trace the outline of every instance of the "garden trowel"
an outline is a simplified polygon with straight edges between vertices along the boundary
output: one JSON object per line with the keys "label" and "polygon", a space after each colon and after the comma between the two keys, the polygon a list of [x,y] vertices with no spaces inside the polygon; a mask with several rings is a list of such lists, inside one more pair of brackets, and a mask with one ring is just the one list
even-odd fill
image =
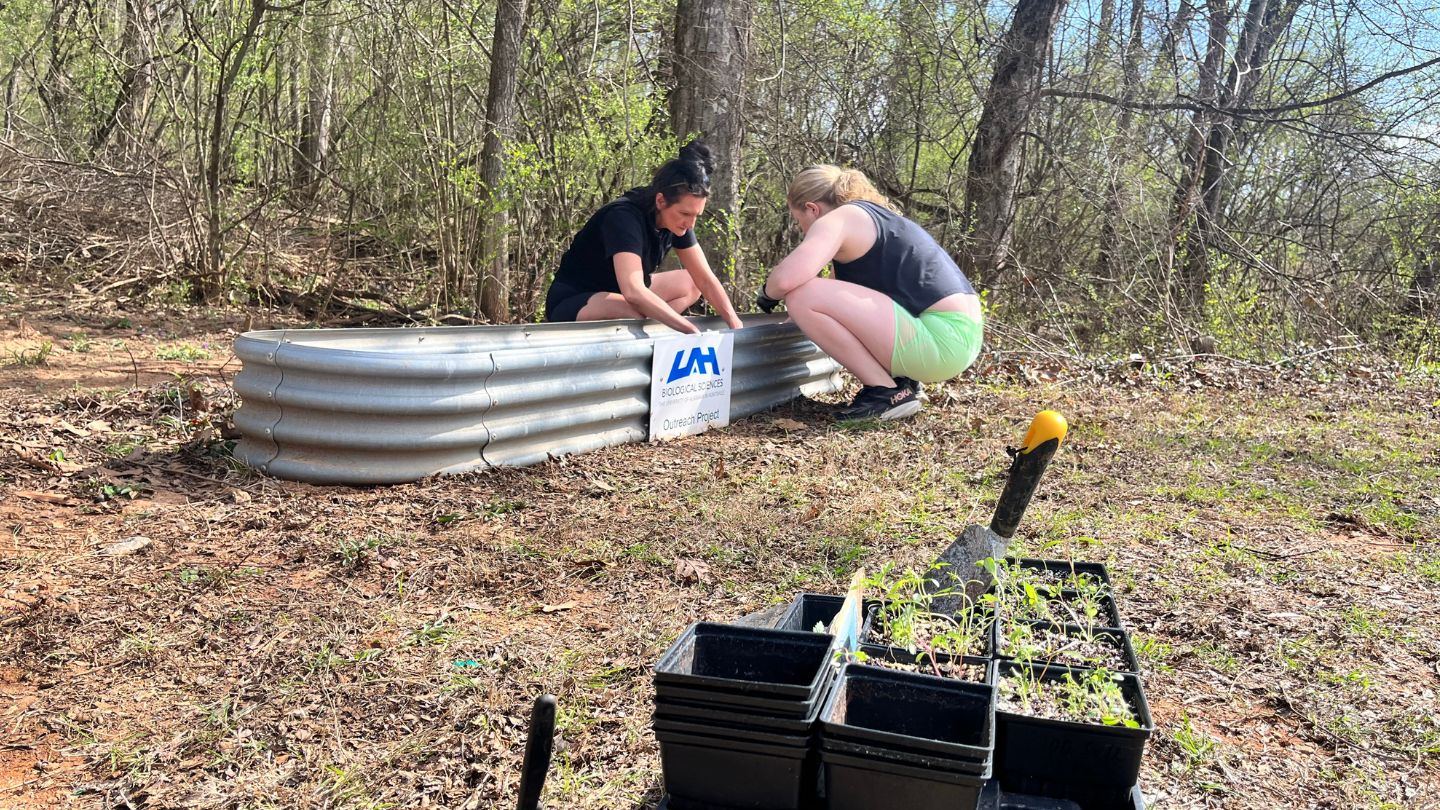
{"label": "garden trowel", "polygon": [[981,563],[988,559],[1003,559],[1008,546],[1045,470],[1068,430],[1066,420],[1058,412],[1045,410],[1035,416],[1020,448],[1007,448],[1013,459],[1007,480],[989,526],[971,525],[938,557],[930,573],[941,585],[965,583],[965,593],[936,597],[931,607],[938,612],[956,612],[963,607],[963,599],[975,600],[991,586],[991,574]]}

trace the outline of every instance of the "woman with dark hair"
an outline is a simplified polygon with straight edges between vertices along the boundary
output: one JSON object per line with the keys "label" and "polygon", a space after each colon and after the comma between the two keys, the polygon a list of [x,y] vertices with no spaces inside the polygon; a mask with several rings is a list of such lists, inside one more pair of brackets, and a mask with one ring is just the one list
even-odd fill
{"label": "woman with dark hair", "polygon": [[[742,329],[742,323],[692,232],[708,198],[713,159],[709,148],[699,139],[680,149],[679,156],[659,167],[648,186],[633,189],[593,213],[564,254],[546,297],[547,321],[581,321],[627,318],[652,318],[684,334],[700,331],[680,314],[703,296],[731,328]],[[682,270],[654,272],[672,247],[680,261]]]}

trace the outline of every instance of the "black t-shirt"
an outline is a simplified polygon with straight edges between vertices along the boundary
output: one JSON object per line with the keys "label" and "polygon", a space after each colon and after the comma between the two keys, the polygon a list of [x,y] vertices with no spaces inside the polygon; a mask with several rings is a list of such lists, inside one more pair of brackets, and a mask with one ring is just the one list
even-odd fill
{"label": "black t-shirt", "polygon": [[861,285],[886,294],[913,315],[918,316],[941,299],[957,293],[975,294],[974,288],[953,260],[921,226],[891,210],[867,201],[848,202],[868,212],[876,226],[876,241],[866,254],[850,262],[833,262],[835,279]]}
{"label": "black t-shirt", "polygon": [[556,287],[563,287],[568,293],[591,292],[620,292],[612,257],[619,253],[634,253],[640,257],[645,283],[648,287],[652,274],[671,248],[684,249],[698,244],[693,231],[687,231],[683,236],[675,237],[669,230],[656,228],[654,211],[637,199],[639,190],[634,190],[600,208],[584,225],[562,257],[552,285],[552,297]]}

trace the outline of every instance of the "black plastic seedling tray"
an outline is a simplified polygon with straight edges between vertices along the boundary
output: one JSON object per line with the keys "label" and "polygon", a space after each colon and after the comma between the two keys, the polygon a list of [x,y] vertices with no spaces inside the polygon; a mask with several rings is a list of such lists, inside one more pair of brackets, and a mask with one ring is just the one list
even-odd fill
{"label": "black plastic seedling tray", "polygon": [[847,663],[819,717],[823,737],[945,758],[983,761],[991,759],[995,740],[993,720],[994,687],[987,685]]}
{"label": "black plastic seedling tray", "polygon": [[1007,563],[1018,564],[1020,567],[1065,573],[1086,574],[1104,583],[1110,594],[1114,595],[1113,583],[1105,565],[1093,562],[1077,562],[1061,560],[1048,560],[1033,558],[1006,558]]}
{"label": "black plastic seedling tray", "polygon": [[[858,650],[867,657],[862,663],[869,666],[880,666],[872,662],[877,659],[890,661],[920,667],[920,674],[936,675],[928,664],[928,654],[919,651],[912,653],[904,648],[871,644],[861,644]],[[936,652],[934,661],[943,668],[947,664],[958,662],[963,665],[975,666],[982,668],[981,677],[975,683],[987,683],[991,673],[991,658],[976,656],[958,657]],[[954,677],[946,673],[937,677]]]}
{"label": "black plastic seedling tray", "polygon": [[[729,707],[674,701],[656,702],[654,709],[654,718],[687,722],[694,722],[751,727],[765,732],[796,734],[808,733],[814,728],[815,712],[803,718],[787,718],[753,713]],[[814,705],[817,712],[819,705],[818,700]]]}
{"label": "black plastic seedling tray", "polygon": [[[1139,677],[1132,674],[1117,674],[1120,685],[1137,717],[1139,729],[1047,719],[1001,711],[996,712],[995,774],[1004,789],[1020,793],[1077,801],[1087,810],[1103,810],[1127,806],[1128,797],[1137,780],[1145,745],[1154,728]],[[1058,680],[1068,673],[1081,674],[1067,667],[999,661],[997,665],[997,685],[1008,673],[1029,666],[1034,675],[1045,680]]]}
{"label": "black plastic seedling tray", "polygon": [[[1085,628],[1079,625],[1029,621],[1023,623],[1038,628],[1049,627],[1072,637],[1082,637],[1087,634],[1104,637],[1118,649],[1123,661],[1120,667],[1111,669],[1112,671],[1139,674],[1138,660],[1134,651],[1128,632],[1118,628],[1108,627]],[[1069,661],[1056,657],[1045,659],[1039,656],[1034,656],[1029,660],[1072,667],[1090,666]],[[1011,659],[1011,652],[1007,647],[1007,634],[999,634],[996,652],[998,658]]]}
{"label": "black plastic seedling tray", "polygon": [[710,705],[718,709],[730,708],[736,711],[788,719],[804,719],[813,716],[818,707],[823,704],[825,695],[824,682],[815,697],[804,701],[760,697],[710,690],[677,687],[656,683],[656,705],[673,701],[693,704],[698,703]]}
{"label": "black plastic seedling tray", "polygon": [[843,605],[845,596],[810,593],[801,593],[793,601],[786,612],[775,626],[778,629],[808,632],[815,632],[816,624],[822,624],[828,627]]}
{"label": "black plastic seedling tray", "polygon": [[708,623],[701,622],[691,626],[656,664],[654,680],[658,692],[669,687],[802,702],[812,699],[823,680],[835,641],[831,636],[811,633]]}
{"label": "black plastic seedling tray", "polygon": [[[879,611],[882,606],[880,601],[867,603],[865,610],[860,640],[863,645],[886,646],[894,646],[884,644],[879,641]],[[981,656],[993,656],[996,643],[997,624],[992,616],[984,632],[984,648]]]}
{"label": "black plastic seedling tray", "polygon": [[[979,796],[976,810],[1085,810],[1074,802],[1006,792],[1000,789],[998,781],[992,779],[987,781]],[[1133,787],[1126,803],[1113,810],[1147,810],[1139,785]],[[669,798],[663,798],[655,810],[686,810],[686,808],[671,804]],[[731,810],[731,808],[718,808],[712,805],[708,810]]]}
{"label": "black plastic seedling tray", "polygon": [[992,772],[992,761],[933,756],[913,751],[889,748],[822,736],[819,741],[819,751],[843,755],[891,762],[897,764],[989,778]]}
{"label": "black plastic seedling tray", "polygon": [[812,736],[809,730],[797,733],[789,733],[770,731],[739,725],[723,725],[700,722],[688,722],[655,717],[651,727],[658,733],[670,732],[698,737],[709,737],[758,743],[767,745],[805,747],[809,745]]}
{"label": "black plastic seedling tray", "polygon": [[742,810],[806,810],[814,805],[818,763],[818,753],[806,746],[793,747],[711,738],[671,732],[657,732],[669,808],[673,810],[716,810],[721,807]]}
{"label": "black plastic seedling tray", "polygon": [[876,810],[881,807],[911,810],[949,810],[976,806],[981,792],[988,780],[988,774],[970,775],[851,756],[822,750],[820,755],[827,809],[832,810]]}

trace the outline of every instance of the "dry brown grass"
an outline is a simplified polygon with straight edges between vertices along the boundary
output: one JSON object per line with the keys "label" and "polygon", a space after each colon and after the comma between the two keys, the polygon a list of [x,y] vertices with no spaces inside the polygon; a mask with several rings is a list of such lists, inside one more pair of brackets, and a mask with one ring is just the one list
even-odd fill
{"label": "dry brown grass", "polygon": [[[1137,637],[1156,725],[1142,781],[1154,807],[1439,807],[1440,525],[1435,379],[1333,363],[1282,372],[1215,361],[1165,374],[1124,365],[1024,363],[995,356],[979,376],[933,389],[931,408],[897,426],[844,431],[801,404],[673,445],[621,447],[547,465],[380,488],[316,487],[267,479],[233,467],[203,431],[231,408],[226,321],[136,315],[130,328],[112,328],[38,305],[12,289],[0,350],[55,342],[46,366],[0,367],[0,681],[0,807],[507,807],[513,803],[528,705],[542,691],[559,695],[561,742],[547,791],[547,807],[646,808],[658,798],[657,748],[649,730],[650,666],[690,621],[730,619],[808,590],[835,592],[858,565],[926,562],[964,525],[987,517],[1013,444],[1036,409],[1057,407],[1073,428],[1021,530],[1026,552],[1106,561],[1117,578],[1122,613]],[[152,543],[133,556],[105,557],[103,547],[139,535]],[[160,360],[161,348],[205,345],[209,359]],[[677,561],[700,561],[707,577],[676,576]],[[75,332],[89,335],[90,351],[72,351]]]}

